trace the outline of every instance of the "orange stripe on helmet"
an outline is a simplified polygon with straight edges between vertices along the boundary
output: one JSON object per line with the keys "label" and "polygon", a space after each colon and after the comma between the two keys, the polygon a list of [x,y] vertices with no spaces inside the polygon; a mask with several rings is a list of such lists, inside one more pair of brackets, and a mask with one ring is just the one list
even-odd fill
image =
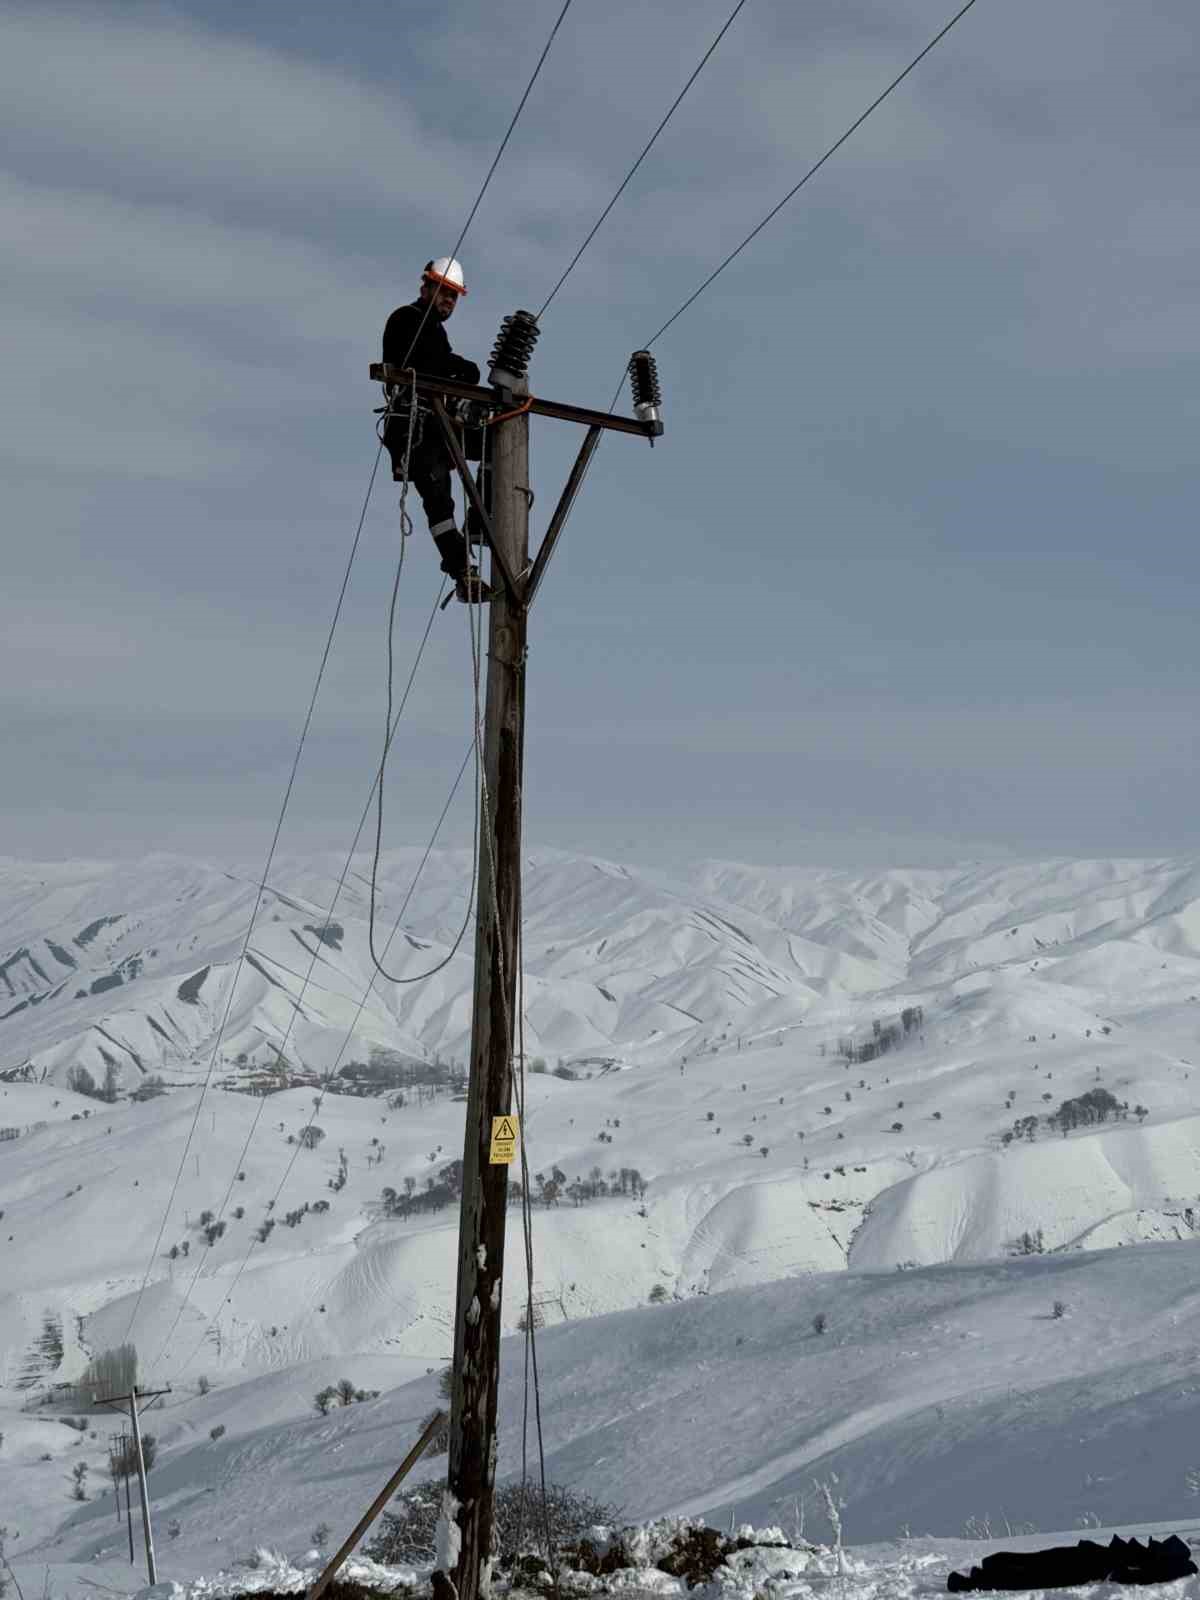
{"label": "orange stripe on helmet", "polygon": [[424,281],[433,282],[440,284],[453,291],[456,295],[465,296],[468,292],[465,285],[456,283],[449,278],[431,271],[427,271],[422,274]]}

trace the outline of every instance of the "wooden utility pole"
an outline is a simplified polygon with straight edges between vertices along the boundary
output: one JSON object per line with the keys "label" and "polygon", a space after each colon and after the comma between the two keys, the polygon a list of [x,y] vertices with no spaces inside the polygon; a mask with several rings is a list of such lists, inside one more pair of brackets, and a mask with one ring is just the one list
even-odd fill
{"label": "wooden utility pole", "polygon": [[[521,834],[527,616],[602,434],[611,429],[653,441],[663,433],[655,364],[647,351],[636,352],[630,362],[636,418],[530,397],[524,373],[538,331],[532,314],[518,310],[502,327],[490,366],[491,389],[376,362],[370,376],[385,385],[389,395],[420,396],[431,408],[492,555],[477,902],[473,1017],[463,1164],[449,1451],[447,1522],[454,1522],[458,1547],[437,1553],[454,1575],[440,1568],[432,1576],[437,1600],[479,1600],[486,1593],[492,1546],[498,1376],[508,1168],[520,1141],[512,1108],[513,1058],[519,1047],[517,1000],[521,890]],[[529,561],[529,415],[539,415],[584,426],[588,431],[533,563]],[[487,419],[491,448],[491,505],[484,505],[445,405],[448,398],[463,402]]]}
{"label": "wooden utility pole", "polygon": [[129,1557],[131,1565],[135,1565],[135,1559],[132,1520],[130,1485],[130,1475],[127,1469],[124,1474],[125,1501],[126,1507],[126,1522],[129,1546]]}
{"label": "wooden utility pole", "polygon": [[135,1563],[130,1497],[128,1464],[129,1450],[129,1436],[122,1432],[115,1441],[110,1441],[109,1449],[110,1469],[113,1480],[118,1522],[121,1522],[120,1495],[123,1478],[125,1494],[126,1517],[129,1545],[129,1554],[131,1565]]}
{"label": "wooden utility pole", "polygon": [[119,1447],[110,1439],[108,1450],[110,1475],[113,1483],[115,1507],[118,1524],[121,1520],[120,1501],[121,1473],[119,1459]]}
{"label": "wooden utility pole", "polygon": [[114,1406],[128,1404],[132,1430],[145,1542],[148,1581],[152,1585],[157,1582],[142,1439],[140,1428],[138,1401],[152,1399],[172,1392],[169,1388],[158,1391],[140,1391],[135,1383],[130,1394],[126,1395],[105,1397],[93,1397],[93,1406]]}
{"label": "wooden utility pole", "polygon": [[[490,1160],[493,1119],[511,1113],[513,1058],[516,1047],[517,970],[527,618],[526,604],[498,583],[490,603],[483,761],[484,783],[480,827],[473,1015],[461,1203],[448,1488],[459,1505],[460,1552],[455,1577],[459,1600],[478,1600],[480,1568],[491,1554],[499,1348],[509,1165]],[[510,571],[520,576],[528,566],[529,422],[525,412],[496,424],[491,442],[493,535]]]}

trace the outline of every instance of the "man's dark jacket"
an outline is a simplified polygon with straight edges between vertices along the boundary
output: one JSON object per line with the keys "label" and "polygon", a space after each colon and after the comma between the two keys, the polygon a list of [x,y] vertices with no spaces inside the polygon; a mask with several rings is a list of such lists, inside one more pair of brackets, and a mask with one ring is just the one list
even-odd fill
{"label": "man's dark jacket", "polygon": [[468,384],[479,384],[480,370],[476,364],[455,354],[452,350],[443,324],[435,311],[418,301],[398,308],[388,317],[383,336],[383,362],[397,366],[410,365],[424,375],[445,377]]}

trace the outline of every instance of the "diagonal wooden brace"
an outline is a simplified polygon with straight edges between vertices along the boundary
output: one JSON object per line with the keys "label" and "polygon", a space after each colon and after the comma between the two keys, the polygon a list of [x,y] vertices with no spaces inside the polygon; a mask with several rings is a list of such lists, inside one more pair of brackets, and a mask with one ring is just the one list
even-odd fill
{"label": "diagonal wooden brace", "polygon": [[485,508],[456,434],[440,397],[433,395],[431,401],[433,411],[442,429],[447,446],[464,487],[465,492],[479,519],[496,565],[515,604],[523,607],[525,603],[525,587],[517,578],[495,538],[491,519]]}
{"label": "diagonal wooden brace", "polygon": [[548,564],[600,440],[602,429],[594,425],[589,429],[559,500],[531,570],[526,587],[526,605],[532,605]]}

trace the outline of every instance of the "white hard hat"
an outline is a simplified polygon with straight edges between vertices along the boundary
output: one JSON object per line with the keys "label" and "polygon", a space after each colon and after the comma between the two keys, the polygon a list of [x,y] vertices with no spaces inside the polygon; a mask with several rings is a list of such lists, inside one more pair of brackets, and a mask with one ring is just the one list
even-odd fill
{"label": "white hard hat", "polygon": [[467,293],[461,265],[454,257],[442,257],[427,263],[423,271],[423,278],[427,281],[439,283],[462,295]]}

